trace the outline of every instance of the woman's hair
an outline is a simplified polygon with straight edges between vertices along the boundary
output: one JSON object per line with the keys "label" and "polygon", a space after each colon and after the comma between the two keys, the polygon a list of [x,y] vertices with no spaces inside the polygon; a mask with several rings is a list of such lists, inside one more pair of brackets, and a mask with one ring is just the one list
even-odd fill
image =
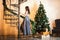
{"label": "woman's hair", "polygon": [[30,14],[30,11],[28,6],[25,7],[26,11],[28,11],[28,14]]}

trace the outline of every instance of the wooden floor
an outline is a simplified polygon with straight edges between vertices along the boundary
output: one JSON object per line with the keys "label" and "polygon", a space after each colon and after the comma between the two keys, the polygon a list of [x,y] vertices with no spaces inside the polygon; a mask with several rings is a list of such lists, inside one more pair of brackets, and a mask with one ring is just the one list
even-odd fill
{"label": "wooden floor", "polygon": [[[0,40],[32,40],[35,39],[35,38],[38,39],[38,37],[36,36],[29,35],[29,36],[20,36],[20,37],[17,37],[13,35],[10,36],[10,35],[6,35],[4,36],[4,35],[0,35]],[[39,38],[40,38],[40,37]]]}
{"label": "wooden floor", "polygon": [[[37,37],[31,36],[22,36],[24,37],[20,36],[19,38],[13,35],[9,36],[10,35],[4,36],[5,35],[0,35],[0,40],[42,40],[41,37]],[[50,40],[60,40],[60,37],[50,37]]]}

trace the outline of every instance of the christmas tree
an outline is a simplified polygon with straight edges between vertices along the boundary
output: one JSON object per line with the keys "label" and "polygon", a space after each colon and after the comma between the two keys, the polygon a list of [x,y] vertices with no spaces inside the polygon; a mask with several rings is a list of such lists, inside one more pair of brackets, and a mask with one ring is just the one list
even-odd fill
{"label": "christmas tree", "polygon": [[44,7],[42,3],[40,1],[40,4],[37,12],[35,16],[35,30],[37,31],[34,31],[39,33],[45,31],[46,27],[47,28],[49,32],[50,29],[49,24],[48,22],[48,19],[45,13],[46,13]]}

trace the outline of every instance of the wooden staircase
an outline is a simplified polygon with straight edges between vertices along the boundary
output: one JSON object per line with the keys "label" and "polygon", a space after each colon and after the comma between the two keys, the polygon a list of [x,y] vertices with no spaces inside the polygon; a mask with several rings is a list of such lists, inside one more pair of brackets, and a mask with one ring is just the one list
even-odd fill
{"label": "wooden staircase", "polygon": [[[20,10],[18,10],[19,9],[18,6],[19,6],[19,4],[15,4],[15,3],[13,3],[13,1],[9,0],[10,1],[6,0],[6,1],[8,1],[7,3],[8,9],[12,9],[14,13],[15,12],[17,15],[14,14],[10,12],[8,12],[8,10],[5,9],[4,12],[5,12],[3,17],[5,24],[10,25],[10,27],[8,26],[8,28],[13,29],[13,30],[10,30],[8,29],[8,30],[6,29],[8,31],[7,34],[9,31],[13,31],[14,30],[14,28],[18,28],[18,16],[17,16],[19,13]],[[20,0],[20,3],[26,2],[27,0]],[[22,32],[20,32],[20,35],[23,35],[23,33]],[[9,5],[8,2],[10,3]],[[16,2],[17,0],[15,0]],[[11,4],[12,3],[12,4]],[[18,30],[18,29],[17,29]],[[8,30],[9,30],[9,31]]]}

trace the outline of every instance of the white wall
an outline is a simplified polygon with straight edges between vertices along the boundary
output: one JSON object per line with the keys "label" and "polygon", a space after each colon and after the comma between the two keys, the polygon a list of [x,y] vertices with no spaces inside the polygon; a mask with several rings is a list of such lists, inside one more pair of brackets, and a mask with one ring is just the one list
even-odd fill
{"label": "white wall", "polygon": [[55,19],[60,19],[60,0],[42,0],[42,2],[44,5],[45,9],[47,13],[46,13],[49,19],[50,25],[51,28],[53,28],[51,27],[55,25],[53,24]]}

